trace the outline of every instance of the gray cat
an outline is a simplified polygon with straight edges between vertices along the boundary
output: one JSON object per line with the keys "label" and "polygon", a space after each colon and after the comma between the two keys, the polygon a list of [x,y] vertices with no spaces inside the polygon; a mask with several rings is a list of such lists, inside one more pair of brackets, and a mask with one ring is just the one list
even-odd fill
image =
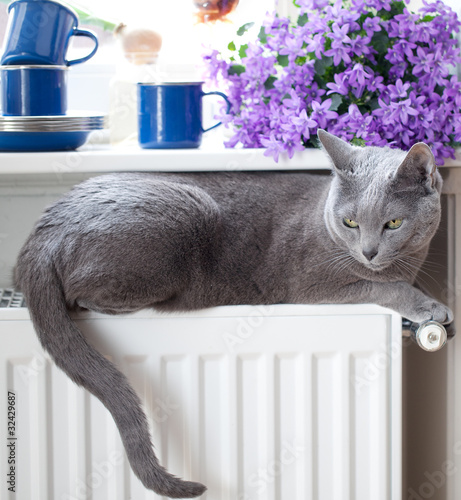
{"label": "gray cat", "polygon": [[170,498],[188,498],[203,494],[206,486],[174,477],[160,465],[154,453],[141,402],[124,376],[87,342],[69,316],[69,310],[85,308],[110,314],[127,313],[148,307],[163,311],[195,309],[226,304],[321,303],[374,303],[391,308],[415,322],[433,319],[446,324],[452,320],[451,310],[411,286],[428,250],[428,245],[439,224],[441,180],[429,147],[419,142],[408,153],[387,148],[355,147],[320,129],[319,137],[332,162],[333,177],[292,172],[171,174],[125,173],[95,177],[77,186],[43,214],[20,253],[15,271],[15,284],[23,291],[40,341],[59,367],[74,381],[103,401],[118,426],[131,466],[145,487]]}

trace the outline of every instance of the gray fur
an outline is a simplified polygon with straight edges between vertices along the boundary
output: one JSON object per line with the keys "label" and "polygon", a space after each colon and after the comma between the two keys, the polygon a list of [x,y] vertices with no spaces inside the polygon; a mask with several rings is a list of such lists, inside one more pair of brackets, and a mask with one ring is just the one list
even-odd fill
{"label": "gray fur", "polygon": [[[20,253],[15,272],[16,285],[23,290],[36,331],[44,348],[70,377],[98,397],[111,412],[120,431],[132,468],[145,486],[162,495],[175,498],[198,497],[206,488],[198,483],[186,482],[169,474],[159,464],[153,452],[147,422],[139,400],[124,376],[86,341],[67,313],[82,307],[110,314],[126,313],[148,307],[164,311],[196,309],[226,304],[321,303],[375,303],[391,308],[415,322],[433,319],[445,323],[452,321],[451,310],[411,286],[428,250],[428,245],[439,224],[441,180],[429,148],[420,142],[407,153],[386,148],[356,148],[321,130],[318,135],[332,161],[333,177],[290,172],[170,174],[140,173],[120,173],[93,178],[81,184],[48,209],[37,224]],[[405,219],[399,229],[385,229],[386,222],[398,218]],[[344,226],[343,217],[355,220],[360,226],[354,229]]]}

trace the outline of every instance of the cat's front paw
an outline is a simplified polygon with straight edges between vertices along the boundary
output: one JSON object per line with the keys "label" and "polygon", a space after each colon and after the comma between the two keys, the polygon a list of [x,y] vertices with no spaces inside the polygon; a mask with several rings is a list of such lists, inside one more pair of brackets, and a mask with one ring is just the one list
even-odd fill
{"label": "cat's front paw", "polygon": [[414,318],[408,318],[411,320],[418,323],[421,323],[425,321],[432,320],[436,321],[443,324],[450,324],[453,320],[453,314],[450,308],[441,303],[434,300],[427,300],[422,304],[415,309],[414,314]]}

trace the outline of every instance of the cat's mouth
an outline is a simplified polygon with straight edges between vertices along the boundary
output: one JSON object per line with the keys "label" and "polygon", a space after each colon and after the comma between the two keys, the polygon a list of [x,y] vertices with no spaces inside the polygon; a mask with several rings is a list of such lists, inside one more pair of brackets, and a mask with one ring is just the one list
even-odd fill
{"label": "cat's mouth", "polygon": [[390,266],[391,264],[392,263],[387,261],[385,262],[382,261],[378,262],[369,261],[362,256],[363,257],[356,259],[360,262],[359,263],[366,267],[366,268],[375,272],[379,272],[384,270]]}
{"label": "cat's mouth", "polygon": [[374,264],[369,262],[364,265],[367,267],[367,268],[376,272],[378,272],[382,271],[388,267],[390,265],[388,264]]}

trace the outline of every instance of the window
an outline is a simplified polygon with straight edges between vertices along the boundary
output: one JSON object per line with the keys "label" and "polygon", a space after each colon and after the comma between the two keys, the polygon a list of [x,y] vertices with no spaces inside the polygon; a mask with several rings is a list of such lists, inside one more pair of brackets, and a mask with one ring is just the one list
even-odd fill
{"label": "window", "polygon": [[[293,3],[289,0],[239,0],[233,12],[228,15],[228,21],[215,23],[195,24],[194,13],[199,12],[194,5],[201,4],[201,0],[130,0],[114,2],[113,0],[69,0],[69,4],[91,13],[96,17],[111,21],[115,24],[122,23],[132,27],[141,27],[154,29],[162,35],[163,41],[161,56],[163,61],[174,64],[189,63],[199,57],[203,43],[210,44],[218,48],[233,39],[239,26],[249,22],[261,22],[266,12],[274,9],[277,3]],[[114,64],[120,55],[113,33],[92,24],[85,24],[81,19],[80,26],[93,31],[97,34],[101,48],[92,60],[92,64]],[[92,42],[84,37],[75,37],[72,42],[71,52],[73,57],[84,55],[92,47]],[[0,3],[0,40],[3,40],[6,27],[8,5]],[[221,6],[226,1],[219,1]]]}

